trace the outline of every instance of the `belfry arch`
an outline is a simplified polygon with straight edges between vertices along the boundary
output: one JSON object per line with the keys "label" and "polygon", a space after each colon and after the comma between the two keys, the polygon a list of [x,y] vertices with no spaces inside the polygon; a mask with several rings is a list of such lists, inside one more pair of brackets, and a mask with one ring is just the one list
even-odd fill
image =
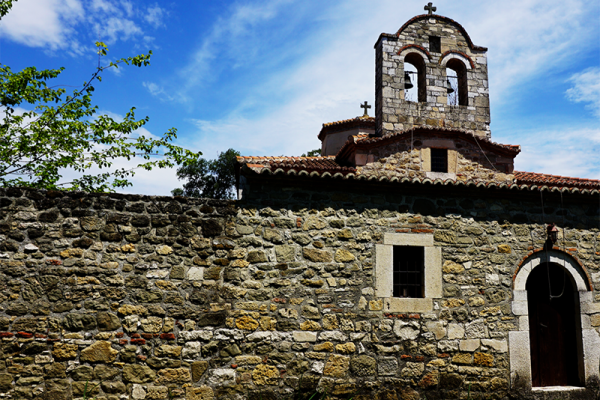
{"label": "belfry arch", "polygon": [[[411,78],[416,78],[416,82],[413,83],[417,85],[417,102],[427,102],[427,88],[426,69],[426,65],[424,57],[420,54],[416,52],[410,52],[405,55],[404,61],[405,65],[410,63],[416,70],[416,76]],[[405,66],[405,72],[409,72],[408,71]]]}
{"label": "belfry arch", "polygon": [[[592,286],[587,272],[578,260],[569,254],[559,250],[538,250],[524,259],[513,277],[513,312],[518,318],[518,330],[509,332],[509,347],[511,382],[512,389],[521,389],[534,391],[558,388],[582,388],[598,382],[600,364],[600,337],[590,322],[590,315],[599,312],[593,301]],[[546,353],[551,349],[554,363],[548,362]],[[559,361],[555,357],[564,358]]]}

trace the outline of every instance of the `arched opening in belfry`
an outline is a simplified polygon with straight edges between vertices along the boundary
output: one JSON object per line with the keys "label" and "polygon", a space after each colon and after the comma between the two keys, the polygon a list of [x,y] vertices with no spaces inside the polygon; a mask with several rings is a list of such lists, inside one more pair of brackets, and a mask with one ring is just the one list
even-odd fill
{"label": "arched opening in belfry", "polygon": [[447,101],[447,105],[458,105],[458,79],[455,71],[449,68],[446,68],[446,74],[447,80],[446,78]]}
{"label": "arched opening in belfry", "polygon": [[449,89],[447,105],[461,105],[468,106],[468,84],[467,69],[464,63],[457,59],[452,59],[447,62],[446,67],[447,82],[448,88],[452,88],[453,92],[451,94]]}
{"label": "arched opening in belfry", "polygon": [[[427,102],[426,73],[426,69],[423,57],[417,53],[408,53],[404,60],[404,69],[405,75],[404,80],[405,84],[404,88],[405,92],[405,100],[410,101]],[[412,85],[412,88],[407,86]]]}
{"label": "arched opening in belfry", "polygon": [[532,387],[563,386],[581,386],[584,381],[583,350],[581,332],[581,322],[579,306],[579,293],[571,275],[563,266],[553,263],[541,263],[530,273],[526,284],[529,320]]}

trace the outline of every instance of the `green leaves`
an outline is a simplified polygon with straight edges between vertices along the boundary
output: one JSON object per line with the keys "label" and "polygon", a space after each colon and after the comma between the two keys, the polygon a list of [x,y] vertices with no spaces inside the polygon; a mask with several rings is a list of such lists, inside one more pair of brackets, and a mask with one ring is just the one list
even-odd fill
{"label": "green leaves", "polygon": [[187,161],[184,165],[177,170],[177,175],[180,180],[188,180],[184,185],[183,189],[179,188],[173,190],[171,194],[176,195],[194,197],[202,197],[220,199],[230,199],[235,197],[234,187],[236,182],[235,173],[236,158],[241,154],[233,149],[229,149],[225,152],[220,153],[217,159],[212,160],[208,160],[201,158],[196,161],[191,162]]}
{"label": "green leaves", "polygon": [[[5,0],[0,0],[0,19],[5,16],[12,7],[13,0]],[[16,0],[14,0],[14,1],[18,1]]]}
{"label": "green leaves", "polygon": [[311,150],[306,153],[304,153],[300,156],[305,157],[314,157],[321,156],[321,149],[313,149],[315,150]]}
{"label": "green leaves", "polygon": [[[58,77],[64,69],[42,70],[30,67],[14,73],[8,65],[0,65],[0,186],[31,186],[35,188],[98,191],[111,191],[131,185],[130,179],[138,169],[167,168],[195,163],[201,154],[184,149],[171,143],[176,137],[176,131],[173,127],[157,139],[135,135],[136,131],[148,122],[148,116],[137,120],[134,107],[128,111],[122,121],[118,121],[107,115],[97,115],[98,107],[92,104],[93,84],[101,82],[102,74],[107,68],[117,68],[120,64],[140,66],[148,66],[151,53],[122,58],[102,67],[101,60],[109,50],[103,42],[96,42],[100,62],[89,80],[78,89],[69,94],[64,88],[49,86],[48,82]],[[6,14],[12,5],[11,1],[0,0],[0,17]],[[116,167],[116,163],[139,158],[140,162],[130,167]],[[67,170],[79,172],[80,176],[69,181],[62,179]]]}

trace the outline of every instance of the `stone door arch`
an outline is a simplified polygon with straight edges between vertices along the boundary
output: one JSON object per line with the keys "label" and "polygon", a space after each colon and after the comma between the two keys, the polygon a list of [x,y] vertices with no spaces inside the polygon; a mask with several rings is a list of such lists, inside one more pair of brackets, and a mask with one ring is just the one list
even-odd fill
{"label": "stone door arch", "polygon": [[[539,250],[524,259],[513,277],[513,299],[512,306],[513,312],[518,318],[518,330],[509,332],[509,352],[512,389],[530,391],[549,390],[543,387],[537,388],[532,385],[532,361],[531,354],[532,344],[530,338],[530,308],[528,302],[527,284],[530,278],[536,279],[536,275],[540,276],[540,268],[548,268],[548,264],[553,269],[563,271],[573,291],[577,292],[574,298],[579,302],[573,306],[578,315],[575,315],[577,334],[580,338],[580,344],[576,350],[580,353],[579,358],[581,372],[579,381],[581,387],[596,386],[598,382],[600,363],[600,337],[595,329],[590,325],[590,314],[600,313],[600,303],[594,303],[592,289],[589,277],[584,267],[573,257],[569,254],[558,250]],[[563,387],[552,389],[559,390],[572,390],[576,388]],[[555,293],[560,292],[560,288],[551,289]]]}

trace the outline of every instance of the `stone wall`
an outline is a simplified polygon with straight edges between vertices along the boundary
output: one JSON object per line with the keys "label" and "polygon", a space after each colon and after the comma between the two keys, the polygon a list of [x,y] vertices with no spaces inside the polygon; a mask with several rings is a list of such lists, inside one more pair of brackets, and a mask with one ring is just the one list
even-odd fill
{"label": "stone wall", "polygon": [[[104,195],[0,189],[0,338],[0,397],[18,399],[68,399],[82,397],[86,387],[99,399],[274,399],[298,389],[307,392],[318,387],[339,398],[371,399],[374,393],[382,399],[441,399],[466,398],[506,399],[509,395],[508,332],[517,329],[518,319],[511,311],[511,279],[520,261],[533,249],[542,247],[545,236],[538,194],[530,199],[483,191],[459,194],[438,188],[438,197],[423,192],[420,186],[356,188],[350,193],[335,188],[285,189],[252,181],[248,200],[237,202],[126,195]],[[434,245],[442,248],[444,296],[430,313],[388,314],[374,294],[375,247],[386,232],[433,233]],[[597,202],[586,203],[574,195],[565,195],[566,245],[590,272],[596,290],[600,288]],[[546,199],[546,218],[562,221],[557,195]],[[592,318],[592,325],[600,327],[600,314]]]}

